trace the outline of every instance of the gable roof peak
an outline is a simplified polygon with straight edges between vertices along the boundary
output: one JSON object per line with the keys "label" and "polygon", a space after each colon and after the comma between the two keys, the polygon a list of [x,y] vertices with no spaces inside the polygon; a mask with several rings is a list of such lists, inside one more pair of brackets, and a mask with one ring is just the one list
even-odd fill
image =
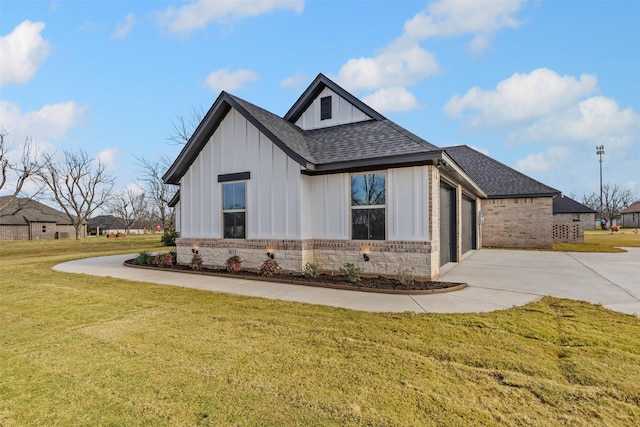
{"label": "gable roof peak", "polygon": [[322,91],[325,87],[330,89],[341,97],[345,99],[360,111],[376,120],[387,120],[384,116],[373,109],[356,97],[347,91],[323,74],[319,73],[318,75],[285,115],[284,119],[290,122],[295,123],[314,100]]}

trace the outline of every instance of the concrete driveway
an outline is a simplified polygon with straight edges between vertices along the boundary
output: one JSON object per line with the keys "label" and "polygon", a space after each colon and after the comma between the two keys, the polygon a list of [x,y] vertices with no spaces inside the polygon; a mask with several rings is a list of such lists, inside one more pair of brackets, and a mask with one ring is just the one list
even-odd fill
{"label": "concrete driveway", "polygon": [[626,313],[640,315],[640,248],[630,248],[628,253],[614,254],[564,253],[556,252],[481,249],[442,276],[441,281],[468,282],[469,287],[460,291],[440,294],[422,295],[390,295],[310,287],[269,282],[196,275],[184,273],[136,269],[123,266],[123,261],[136,255],[123,255],[93,258],[72,261],[54,266],[54,270],[62,272],[85,274],[199,289],[209,291],[332,306],[374,312],[436,312],[440,313],[485,312],[525,304],[547,295],[599,303],[611,309]]}

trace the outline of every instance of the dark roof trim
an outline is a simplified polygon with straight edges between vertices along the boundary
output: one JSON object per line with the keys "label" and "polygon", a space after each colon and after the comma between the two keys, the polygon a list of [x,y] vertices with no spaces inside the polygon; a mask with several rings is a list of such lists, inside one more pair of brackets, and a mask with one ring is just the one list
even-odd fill
{"label": "dark roof trim", "polygon": [[250,171],[246,171],[248,172],[235,173],[227,174],[219,174],[217,179],[219,183],[237,181],[249,180],[250,178]]}
{"label": "dark roof trim", "polygon": [[533,198],[552,197],[554,198],[559,196],[562,193],[558,192],[550,192],[548,193],[534,193],[520,194],[498,195],[491,195],[487,196],[487,199],[501,199],[522,198]]}
{"label": "dark roof trim", "polygon": [[216,100],[194,133],[176,159],[167,172],[163,177],[165,183],[177,185],[182,177],[186,172],[208,141],[211,136],[217,129],[232,107],[235,109],[261,132],[264,134],[291,158],[304,167],[309,167],[308,161],[290,148],[244,108],[229,94],[223,91]]}
{"label": "dark roof trim", "polygon": [[180,200],[180,192],[179,189],[169,202],[168,205],[168,206],[172,208],[176,206]]}
{"label": "dark roof trim", "polygon": [[353,161],[338,162],[315,165],[314,169],[303,170],[302,173],[308,175],[320,175],[345,172],[354,172],[387,168],[394,168],[430,164],[436,159],[441,158],[441,151],[434,150],[430,152],[418,154],[406,154],[390,157],[383,157],[353,160]]}
{"label": "dark roof trim", "polygon": [[296,122],[313,101],[325,87],[327,87],[346,100],[367,115],[377,120],[385,120],[385,117],[380,114],[351,94],[345,90],[321,73],[320,73],[285,115],[284,119],[292,123]]}
{"label": "dark roof trim", "polygon": [[197,156],[206,144],[209,138],[215,131],[230,109],[229,98],[228,94],[222,92],[218,97],[209,110],[175,160],[163,177],[164,182],[170,184],[179,184],[180,179],[186,172]]}

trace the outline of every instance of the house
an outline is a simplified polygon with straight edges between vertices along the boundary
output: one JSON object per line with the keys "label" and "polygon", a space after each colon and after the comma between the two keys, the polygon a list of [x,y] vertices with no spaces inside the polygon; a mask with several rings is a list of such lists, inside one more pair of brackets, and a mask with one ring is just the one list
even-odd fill
{"label": "house", "polygon": [[89,225],[91,230],[95,230],[95,235],[105,235],[122,233],[133,234],[144,234],[145,231],[144,227],[140,228],[139,226],[133,227],[129,231],[122,220],[112,215],[99,215],[89,220]]}
{"label": "house", "polygon": [[222,265],[230,255],[239,254],[248,268],[258,268],[270,253],[284,270],[300,271],[305,262],[317,263],[324,270],[337,272],[346,262],[360,266],[364,273],[394,275],[401,270],[410,270],[417,276],[434,279],[468,253],[484,245],[512,247],[552,247],[552,200],[560,193],[466,146],[439,148],[387,119],[320,73],[283,118],[226,92],[221,93],[163,178],[166,183],[180,185],[180,193],[171,201],[176,210],[176,227],[182,236],[177,240],[178,262],[189,263],[193,252],[198,251],[206,264]]}
{"label": "house", "polygon": [[[34,200],[26,198],[14,198],[0,214],[0,240],[29,240],[75,238],[75,229],[73,223],[66,214]],[[0,200],[0,206],[4,206],[6,202],[10,200],[10,196],[2,196]],[[83,226],[81,237],[86,237],[86,226]]]}
{"label": "house", "polygon": [[640,201],[637,201],[622,211],[621,210],[622,222],[622,227],[635,228],[640,228]]}
{"label": "house", "polygon": [[566,196],[556,198],[553,202],[553,227],[554,241],[565,243],[584,243],[584,229],[595,229],[595,217],[596,211]]}

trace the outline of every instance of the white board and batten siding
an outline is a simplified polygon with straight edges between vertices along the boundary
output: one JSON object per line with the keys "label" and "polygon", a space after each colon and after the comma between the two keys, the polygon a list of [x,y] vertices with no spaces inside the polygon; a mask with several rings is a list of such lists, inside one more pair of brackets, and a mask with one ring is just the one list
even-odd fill
{"label": "white board and batten siding", "polygon": [[[313,101],[296,122],[295,124],[303,130],[308,130],[322,128],[344,124],[369,120],[372,118],[367,115],[345,99],[340,96],[330,89],[325,87],[322,91]],[[332,119],[321,120],[321,98],[331,96],[332,104]]]}
{"label": "white board and batten siding", "polygon": [[[307,239],[351,240],[351,173],[316,176],[303,176],[302,188],[303,192],[302,238]],[[387,236],[388,241],[422,241],[429,240],[428,227],[428,208],[429,204],[428,187],[428,173],[426,165],[375,172],[386,172]]]}
{"label": "white board and batten siding", "polygon": [[234,109],[231,109],[181,180],[180,221],[181,236],[188,238],[222,238],[222,184],[218,182],[218,175],[248,172],[252,175],[246,182],[246,231],[247,239],[295,239],[301,236],[301,166],[289,157],[268,138]]}

